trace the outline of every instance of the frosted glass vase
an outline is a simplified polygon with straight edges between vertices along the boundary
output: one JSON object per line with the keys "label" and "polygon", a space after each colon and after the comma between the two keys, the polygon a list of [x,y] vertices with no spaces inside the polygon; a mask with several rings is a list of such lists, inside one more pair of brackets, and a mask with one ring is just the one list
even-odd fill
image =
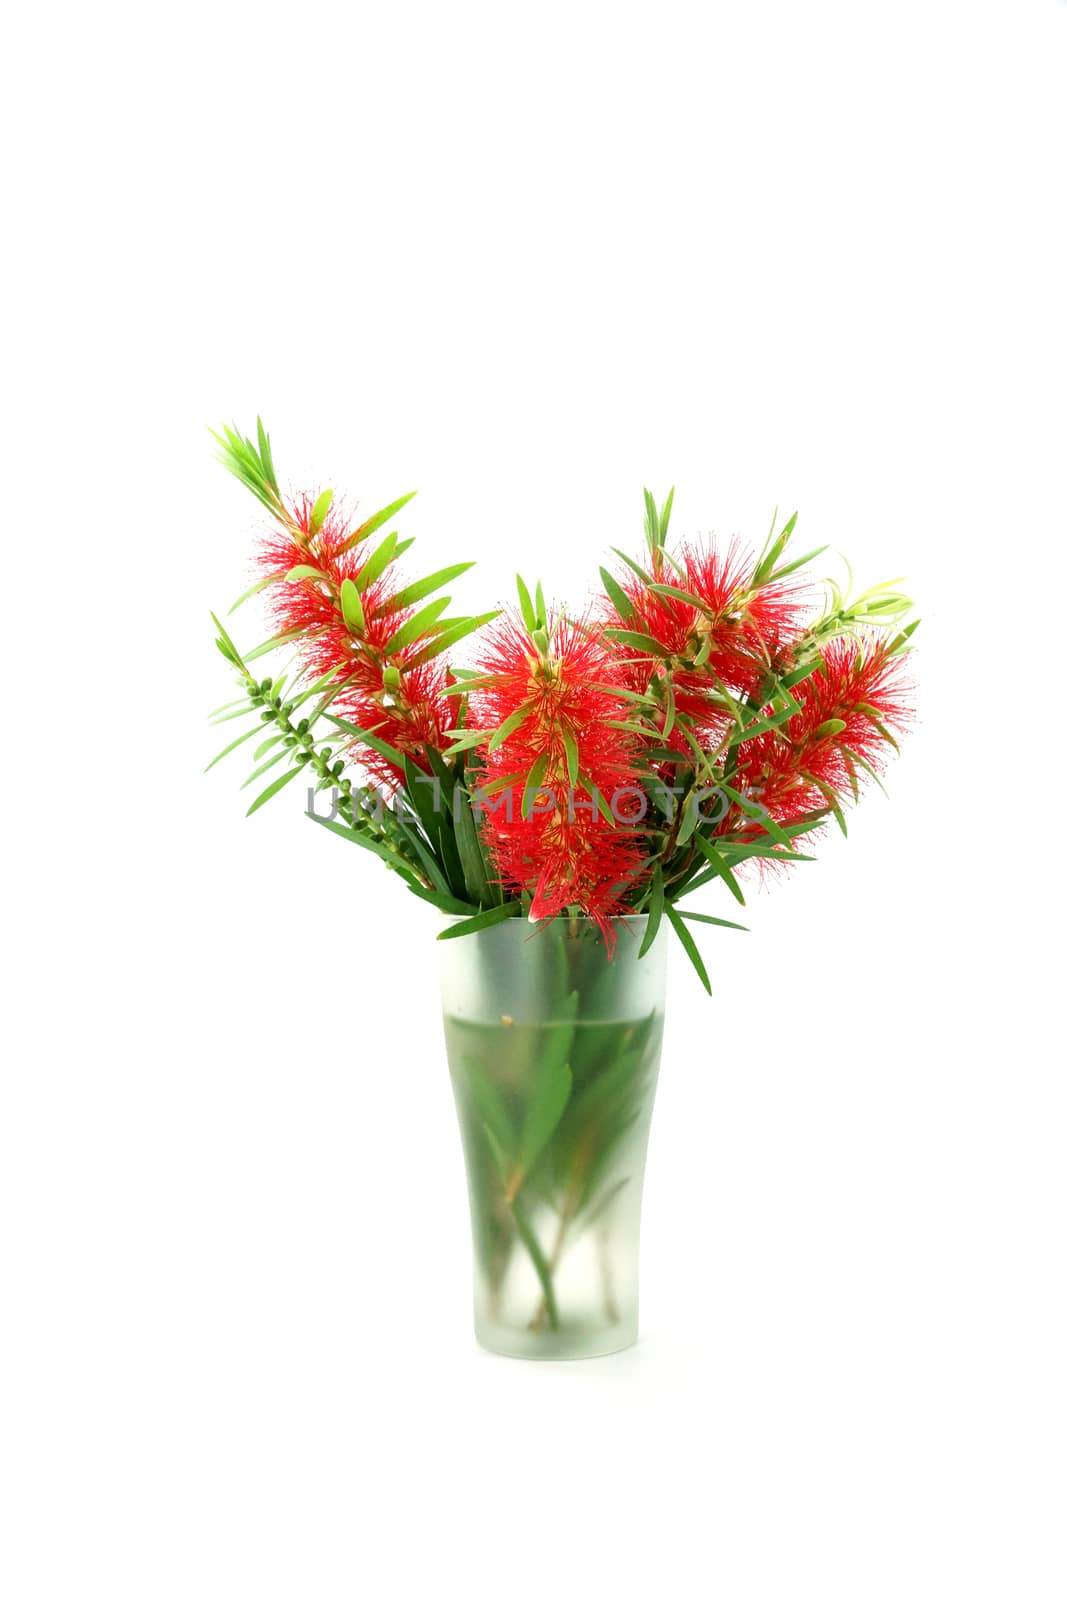
{"label": "frosted glass vase", "polygon": [[662,1041],[667,941],[661,932],[645,957],[637,959],[647,920],[638,916],[617,922],[613,955],[596,923],[565,917],[537,926],[519,917],[439,944],[446,1046],[465,1155],[473,1242],[475,1330],[480,1344],[497,1354],[529,1358],[574,1358],[609,1354],[629,1346],[637,1338],[639,1237],[643,1175]]}

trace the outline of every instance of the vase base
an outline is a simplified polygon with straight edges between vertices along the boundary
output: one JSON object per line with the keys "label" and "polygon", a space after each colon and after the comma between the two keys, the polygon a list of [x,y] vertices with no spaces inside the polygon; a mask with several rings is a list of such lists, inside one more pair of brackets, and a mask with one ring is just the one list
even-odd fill
{"label": "vase base", "polygon": [[531,1360],[579,1360],[613,1355],[629,1348],[637,1342],[637,1323],[636,1318],[605,1326],[576,1326],[556,1329],[532,1329],[503,1327],[477,1320],[475,1330],[478,1344],[489,1353],[509,1358]]}

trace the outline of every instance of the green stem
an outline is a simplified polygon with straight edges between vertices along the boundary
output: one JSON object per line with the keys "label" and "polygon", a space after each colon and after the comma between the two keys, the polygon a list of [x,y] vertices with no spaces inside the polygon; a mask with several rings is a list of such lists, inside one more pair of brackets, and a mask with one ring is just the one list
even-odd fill
{"label": "green stem", "polygon": [[555,1294],[551,1266],[544,1253],[533,1229],[517,1200],[511,1200],[510,1207],[517,1231],[530,1257],[542,1287],[545,1315],[550,1327],[555,1331],[559,1326],[558,1309]]}

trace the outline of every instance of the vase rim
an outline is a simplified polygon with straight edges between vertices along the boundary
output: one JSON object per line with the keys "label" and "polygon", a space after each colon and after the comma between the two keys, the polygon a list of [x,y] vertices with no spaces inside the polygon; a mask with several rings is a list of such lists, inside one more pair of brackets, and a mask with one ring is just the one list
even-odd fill
{"label": "vase rim", "polygon": [[[576,916],[561,914],[548,918],[532,919],[526,914],[501,919],[490,926],[506,926],[509,922],[540,927],[552,924],[563,924],[576,923],[595,927],[601,925],[598,919],[582,915]],[[610,923],[647,922],[648,912],[626,912],[616,914],[603,919]],[[461,922],[468,919],[468,914],[461,914],[439,911],[439,915],[451,922]]]}

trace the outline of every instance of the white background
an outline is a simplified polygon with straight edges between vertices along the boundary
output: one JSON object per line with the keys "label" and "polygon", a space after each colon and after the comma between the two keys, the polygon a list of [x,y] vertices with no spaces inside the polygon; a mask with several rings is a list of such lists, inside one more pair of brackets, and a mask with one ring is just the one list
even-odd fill
{"label": "white background", "polygon": [[[5,516],[7,1037],[0,1115],[0,1584],[6,1597],[208,1597],[467,1596],[1060,1597],[1067,1591],[1062,976],[1064,309],[1067,7],[1049,0],[903,0],[891,5],[25,7],[5,49]],[[578,600],[610,543],[639,541],[642,485],[676,486],[676,532],[763,535],[774,506],[801,511],[798,549],[825,542],[848,553],[861,583],[904,574],[920,605],[920,720],[889,782],[793,881],[752,895],[749,935],[707,932],[713,1002],[674,953],[668,1034],[646,1186],[641,1345],[602,1363],[532,1366],[483,1356],[471,1337],[465,1189],[437,1017],[432,917],[367,860],[305,823],[295,787],[247,823],[241,757],[201,777],[220,739],[203,721],[229,688],[206,617],[245,587],[257,507],[212,461],[207,426],[265,415],[287,481],[343,489],[369,510],[414,486],[415,571],[477,557],[454,602],[472,612],[510,595],[515,566]],[[238,639],[262,635],[249,607]]]}

